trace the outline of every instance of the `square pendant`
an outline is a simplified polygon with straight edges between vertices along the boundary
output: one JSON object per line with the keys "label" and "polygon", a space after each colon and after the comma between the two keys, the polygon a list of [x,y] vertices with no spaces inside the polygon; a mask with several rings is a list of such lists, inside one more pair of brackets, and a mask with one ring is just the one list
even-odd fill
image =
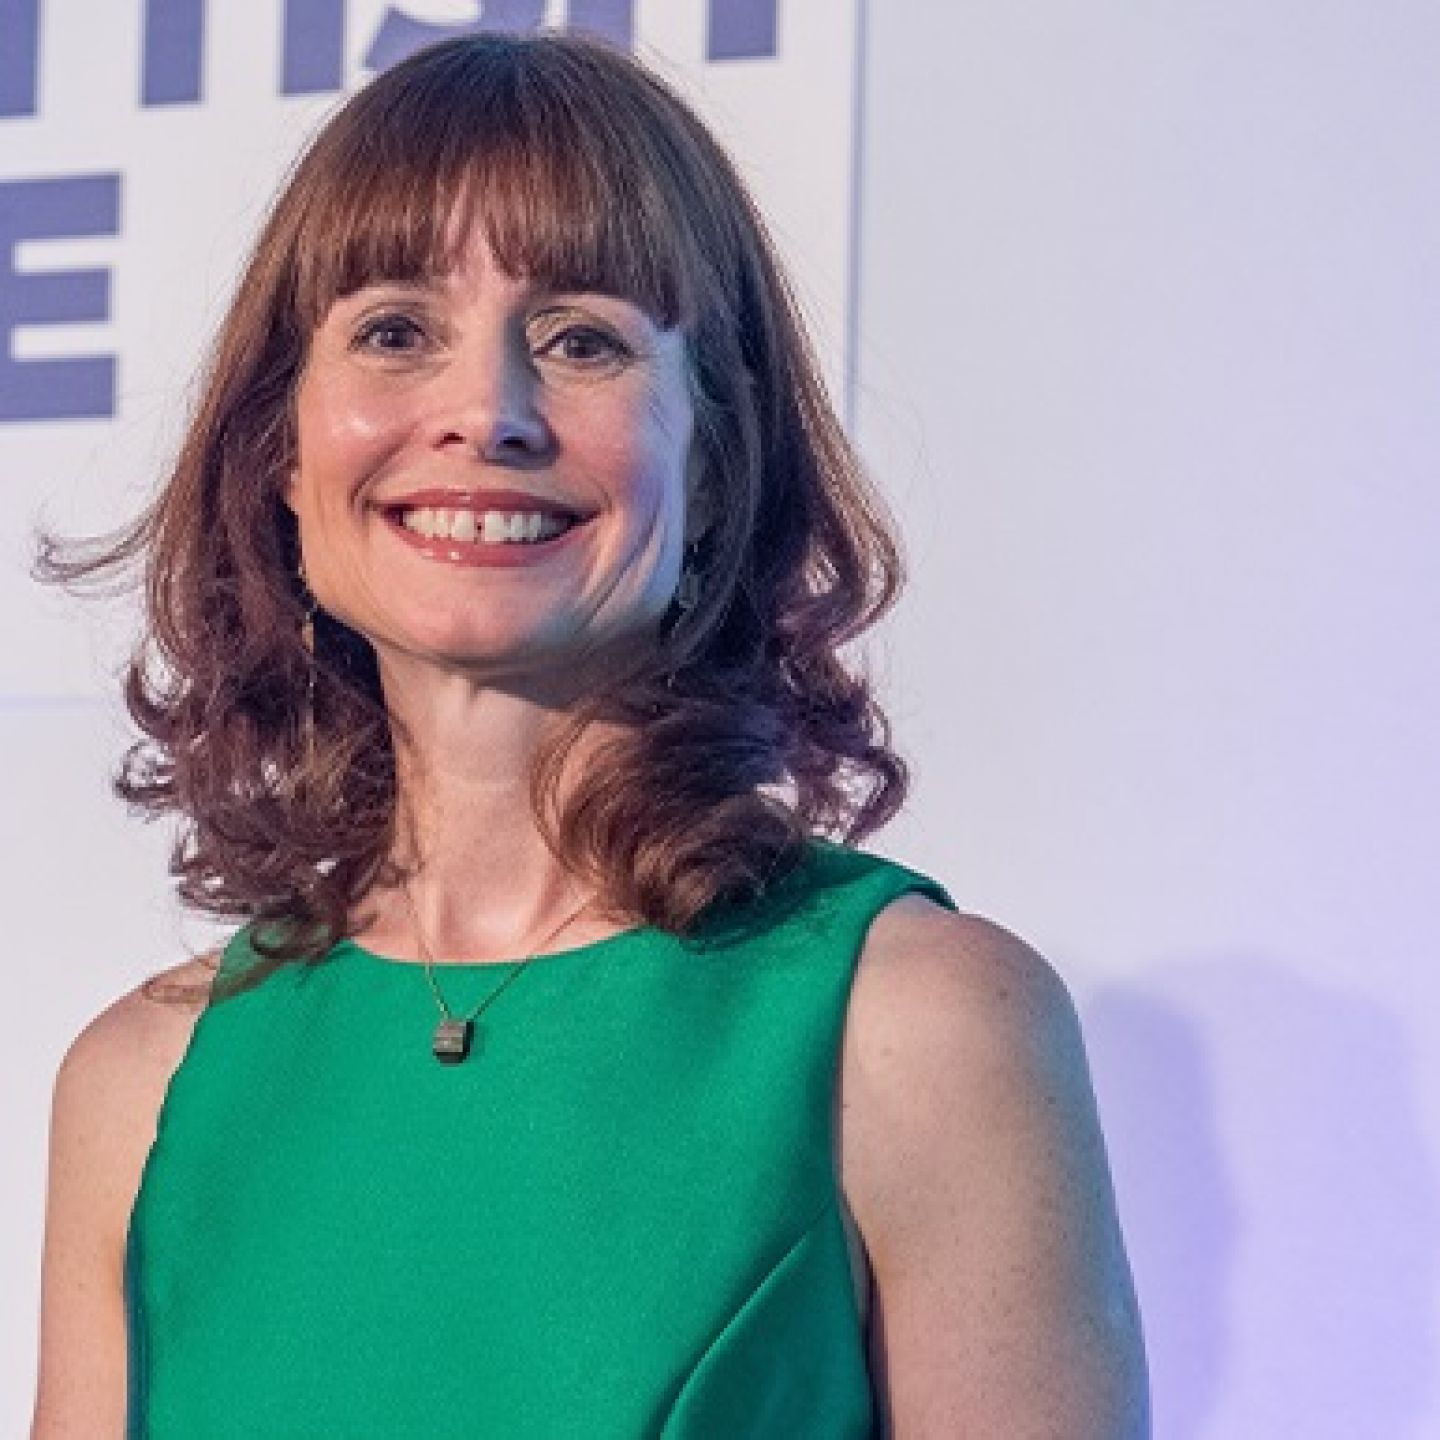
{"label": "square pendant", "polygon": [[441,1021],[435,1030],[433,1042],[433,1053],[442,1063],[455,1064],[465,1059],[469,1052],[474,1022],[470,1020],[445,1019]]}

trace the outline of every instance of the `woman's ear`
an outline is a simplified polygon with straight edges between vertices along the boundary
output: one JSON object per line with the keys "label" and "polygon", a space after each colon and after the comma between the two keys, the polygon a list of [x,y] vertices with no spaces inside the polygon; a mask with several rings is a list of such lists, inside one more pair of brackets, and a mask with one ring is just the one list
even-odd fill
{"label": "woman's ear", "polygon": [[298,516],[298,508],[295,496],[295,489],[298,477],[296,471],[292,469],[287,473],[281,488],[281,498],[288,509]]}

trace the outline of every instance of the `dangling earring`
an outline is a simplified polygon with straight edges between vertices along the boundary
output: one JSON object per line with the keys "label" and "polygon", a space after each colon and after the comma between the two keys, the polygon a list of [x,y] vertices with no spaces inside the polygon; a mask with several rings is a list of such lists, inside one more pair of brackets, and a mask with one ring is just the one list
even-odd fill
{"label": "dangling earring", "polygon": [[701,576],[698,564],[699,543],[692,541],[686,545],[681,574],[674,599],[675,606],[683,613],[687,613],[698,604],[701,588]]}
{"label": "dangling earring", "polygon": [[315,750],[315,700],[316,686],[315,631],[314,617],[318,607],[315,598],[309,588],[302,557],[297,563],[297,573],[302,592],[303,614],[300,629],[300,638],[307,655],[305,691],[301,721],[304,762],[307,773],[313,763]]}
{"label": "dangling earring", "polygon": [[[699,602],[702,585],[702,577],[698,561],[699,543],[691,540],[685,547],[680,578],[672,603],[677,612],[676,621],[684,618]],[[675,691],[677,669],[673,668],[665,673],[665,683],[668,690]]]}

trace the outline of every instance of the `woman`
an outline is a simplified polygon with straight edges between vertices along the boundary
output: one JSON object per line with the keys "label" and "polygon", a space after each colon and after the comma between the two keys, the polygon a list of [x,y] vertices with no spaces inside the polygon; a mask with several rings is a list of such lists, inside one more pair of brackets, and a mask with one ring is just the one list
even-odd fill
{"label": "woman", "polygon": [[959,910],[935,880],[855,847],[900,808],[906,777],[873,696],[836,653],[887,609],[900,583],[896,548],[831,411],[763,228],[733,168],[691,112],[643,68],[593,41],[487,36],[435,45],[374,80],[325,127],[278,201],[235,296],[174,473],[151,510],[103,553],[42,564],[47,577],[77,579],[138,557],[146,562],[148,631],[125,691],[143,733],[116,784],[128,800],[187,821],[173,866],[189,903],[243,920],[212,975],[196,960],[121,998],[76,1038],[56,1081],[35,1436],[128,1431],[146,1437],[498,1435],[1136,1437],[1149,1429],[1140,1327],[1074,1008],[1050,965],[1003,927]]}

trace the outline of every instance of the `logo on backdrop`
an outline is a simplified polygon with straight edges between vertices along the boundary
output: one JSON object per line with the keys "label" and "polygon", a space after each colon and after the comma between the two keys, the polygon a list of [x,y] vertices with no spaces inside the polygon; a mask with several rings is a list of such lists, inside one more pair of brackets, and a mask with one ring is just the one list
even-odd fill
{"label": "logo on backdrop", "polygon": [[[118,236],[123,174],[104,173],[0,181],[0,422],[112,417],[115,412],[115,356],[15,359],[14,334],[19,327],[108,322],[112,272],[99,268],[26,273],[16,263],[17,246],[32,241]],[[143,6],[138,103],[143,108],[203,104],[206,0],[133,0]],[[346,0],[281,0],[281,43],[277,95],[331,94],[345,88]],[[546,0],[484,0],[472,21],[449,24],[414,20],[392,5],[386,10],[364,49],[364,68],[383,71],[431,41],[489,29],[526,33],[545,23]],[[42,0],[0,0],[0,120],[40,116]],[[714,62],[768,58],[777,55],[777,0],[709,0],[705,59]],[[634,44],[634,0],[568,0],[566,27],[600,35],[628,49]]]}

